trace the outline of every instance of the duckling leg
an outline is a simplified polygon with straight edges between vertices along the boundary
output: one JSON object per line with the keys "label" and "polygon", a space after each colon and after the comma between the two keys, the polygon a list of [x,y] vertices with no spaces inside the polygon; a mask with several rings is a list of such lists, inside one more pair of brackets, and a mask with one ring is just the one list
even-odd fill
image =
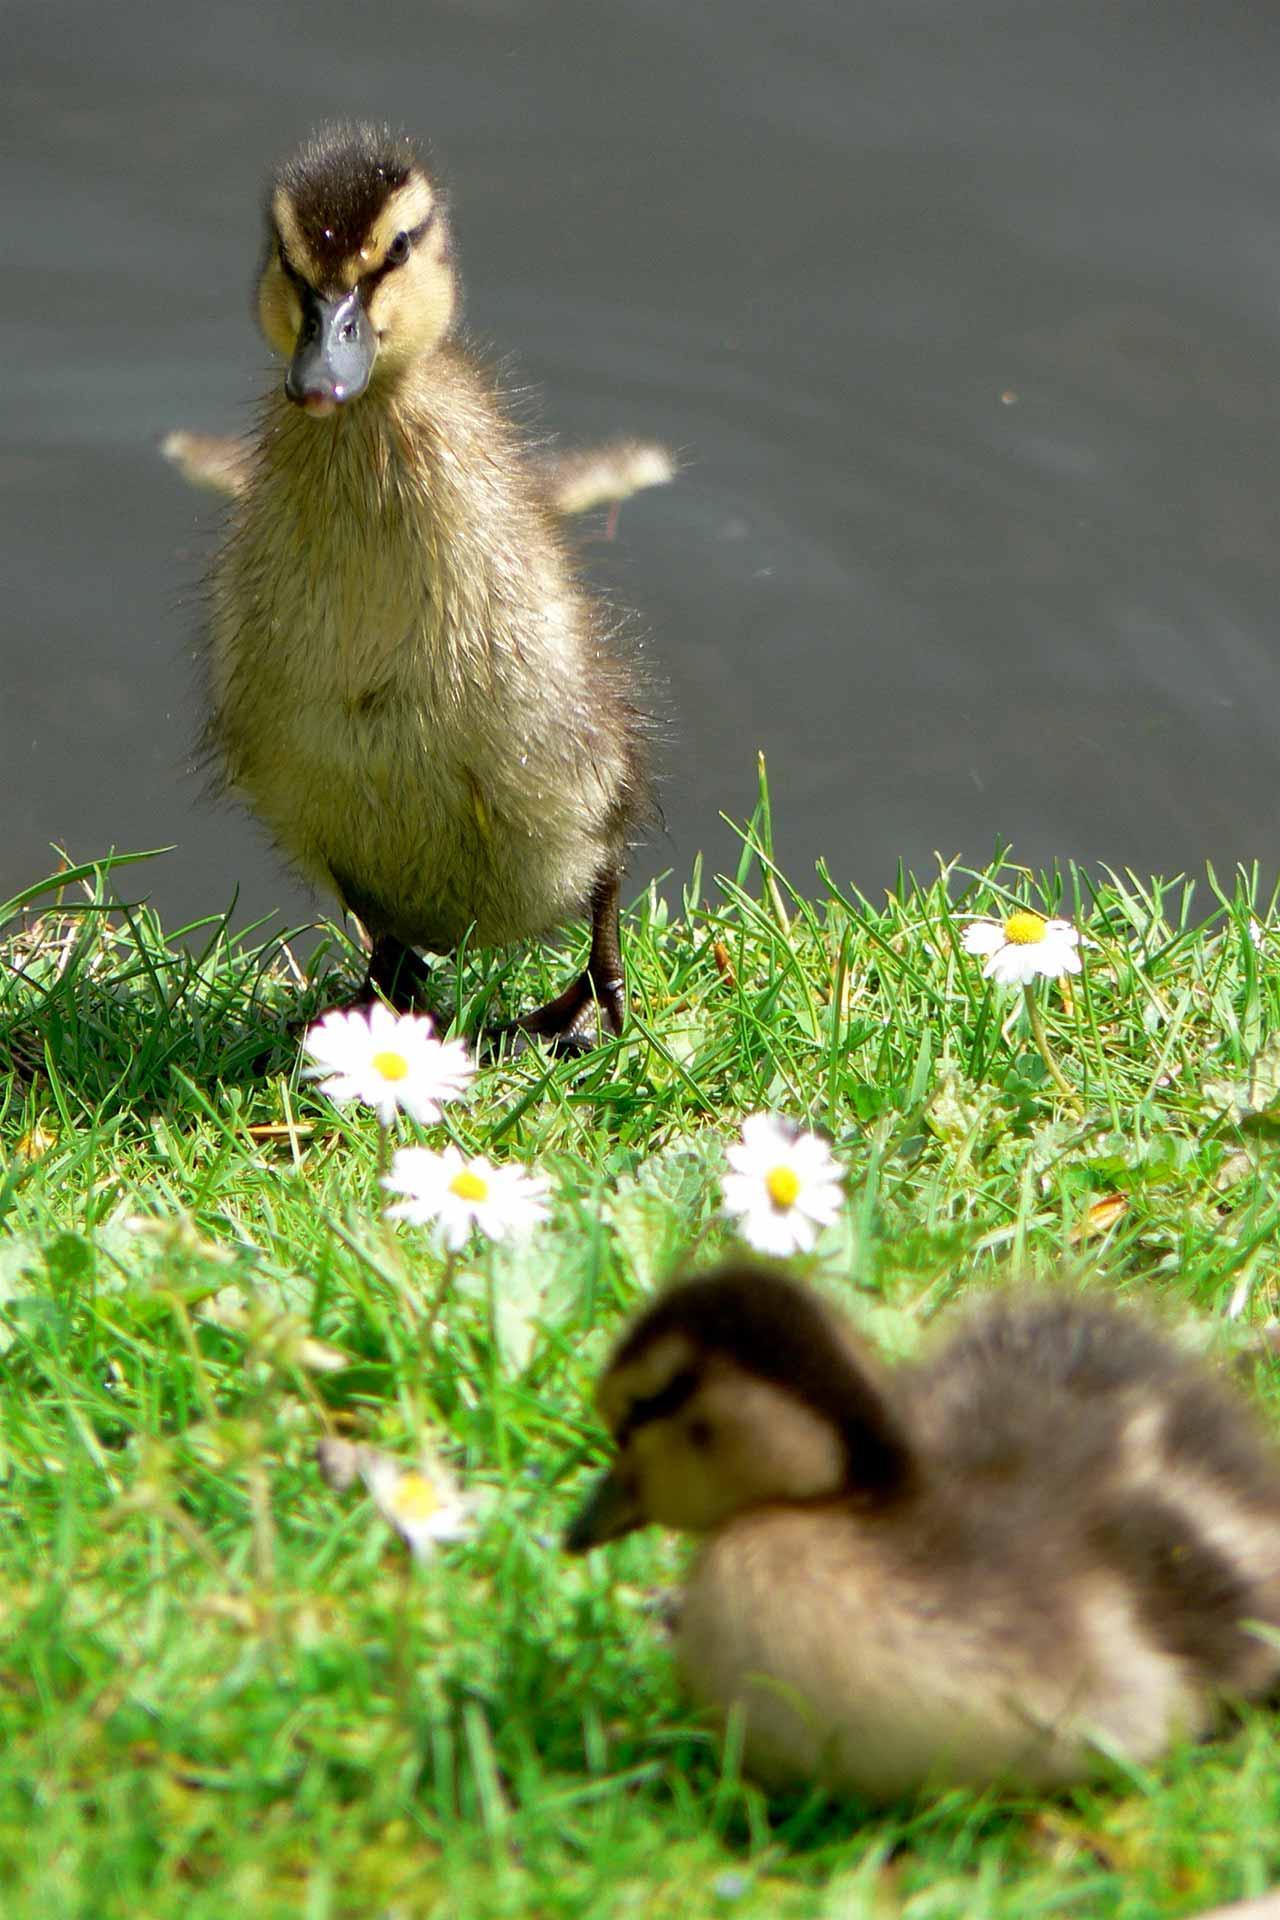
{"label": "duckling leg", "polygon": [[619,918],[620,876],[616,871],[598,880],[591,897],[592,932],[590,953],[585,971],[556,999],[516,1021],[508,1032],[548,1041],[556,1053],[587,1052],[609,1034],[620,1035],[625,1019],[625,979],[620,943]]}
{"label": "duckling leg", "polygon": [[380,997],[400,1013],[422,1010],[431,976],[417,953],[394,936],[376,931],[379,923],[385,924],[385,913],[375,896],[360,887],[344,872],[332,871],[333,884],[344,909],[359,921],[371,943],[366,975],[360,989],[347,1004],[353,1008],[364,1007]]}
{"label": "duckling leg", "polygon": [[367,1004],[377,996],[385,1000],[398,1012],[409,1012],[421,1008],[430,976],[426,967],[418,955],[393,937],[386,935],[374,937],[365,980],[356,1000],[355,1005]]}
{"label": "duckling leg", "polygon": [[[373,941],[365,977],[358,990],[325,1006],[322,1013],[366,1010],[379,1000],[386,1001],[397,1012],[422,1012],[426,1007],[429,972],[417,954],[390,936],[377,936]],[[287,1031],[301,1037],[320,1015],[312,1012],[287,1021]],[[261,1070],[265,1072],[268,1055],[263,1054]]]}

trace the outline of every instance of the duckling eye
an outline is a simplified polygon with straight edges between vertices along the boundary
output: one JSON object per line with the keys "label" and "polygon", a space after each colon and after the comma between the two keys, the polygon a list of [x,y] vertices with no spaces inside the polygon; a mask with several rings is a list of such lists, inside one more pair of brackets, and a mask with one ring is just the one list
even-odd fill
{"label": "duckling eye", "polygon": [[410,235],[406,232],[402,231],[395,236],[387,250],[385,258],[388,264],[392,266],[402,265],[408,259],[411,248]]}
{"label": "duckling eye", "polygon": [[699,1452],[710,1450],[715,1436],[710,1422],[701,1417],[695,1417],[689,1421],[687,1428],[687,1436],[690,1444]]}

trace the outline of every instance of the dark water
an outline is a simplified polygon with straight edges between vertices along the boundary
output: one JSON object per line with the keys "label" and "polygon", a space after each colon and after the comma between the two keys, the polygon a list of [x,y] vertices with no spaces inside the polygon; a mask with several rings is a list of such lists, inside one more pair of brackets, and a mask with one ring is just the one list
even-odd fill
{"label": "dark water", "polygon": [[768,752],[784,866],[803,884],[816,854],[869,890],[941,850],[979,860],[1002,833],[1030,863],[1061,855],[1162,870],[1275,856],[1280,819],[1280,16],[1240,4],[912,4],[473,0],[469,4],[26,5],[3,9],[5,447],[0,540],[9,611],[0,654],[1,896],[47,869],[54,838],[76,853],[177,843],[145,882],[172,921],[240,899],[242,912],[309,913],[246,821],[209,808],[188,765],[194,717],[189,654],[217,511],[160,463],[154,442],[171,425],[235,428],[268,368],[248,315],[260,175],[268,160],[320,116],[389,116],[429,135],[451,181],[472,328],[542,390],[545,420],[572,439],[623,430],[672,440],[689,463],[678,488],[628,506],[617,544],[586,549],[593,576],[643,615],[674,719],[665,790],[668,833],[636,873],[733,857],[719,814],[750,808],[757,745]]}

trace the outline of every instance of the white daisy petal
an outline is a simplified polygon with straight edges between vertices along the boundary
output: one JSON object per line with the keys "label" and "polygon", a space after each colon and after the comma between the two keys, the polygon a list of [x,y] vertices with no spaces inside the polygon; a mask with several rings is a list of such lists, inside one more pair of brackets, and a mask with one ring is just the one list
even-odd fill
{"label": "white daisy petal", "polygon": [[829,1225],[837,1218],[843,1198],[842,1189],[832,1184],[823,1184],[802,1190],[794,1203],[794,1209],[821,1226]]}
{"label": "white daisy petal", "polygon": [[1037,957],[1026,949],[1007,945],[991,955],[983,967],[983,972],[986,977],[1003,986],[1025,985],[1039,972]]}
{"label": "white daisy petal", "polygon": [[809,1180],[819,1182],[832,1179],[839,1171],[827,1142],[814,1134],[800,1133],[789,1144],[789,1156],[791,1164]]}
{"label": "white daisy petal", "polygon": [[757,1151],[739,1142],[726,1149],[726,1160],[730,1168],[736,1173],[749,1177],[756,1161]]}
{"label": "white daisy petal", "polygon": [[769,1205],[757,1204],[742,1214],[738,1222],[739,1230],[750,1245],[758,1251],[776,1257],[786,1257],[794,1253],[811,1251],[816,1241],[816,1232],[812,1224],[796,1208],[786,1215]]}
{"label": "white daisy petal", "polygon": [[737,1152],[749,1154],[778,1145],[786,1145],[795,1137],[796,1129],[787,1126],[773,1113],[762,1111],[747,1117],[741,1124],[742,1144],[737,1148]]}
{"label": "white daisy petal", "polygon": [[721,1188],[723,1204],[727,1212],[745,1216],[750,1213],[757,1204],[759,1195],[759,1183],[748,1173],[738,1172],[724,1175]]}
{"label": "white daisy petal", "polygon": [[964,951],[972,955],[989,956],[1003,946],[1005,937],[1003,927],[998,923],[986,919],[974,922],[965,928],[961,936],[961,943]]}

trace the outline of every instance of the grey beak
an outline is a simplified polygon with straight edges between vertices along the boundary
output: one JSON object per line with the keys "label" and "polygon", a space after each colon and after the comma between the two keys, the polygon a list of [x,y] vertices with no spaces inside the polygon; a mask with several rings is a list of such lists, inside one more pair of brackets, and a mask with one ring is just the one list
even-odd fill
{"label": "grey beak", "polygon": [[286,396],[296,404],[327,409],[357,397],[366,389],[378,346],[373,328],[363,308],[358,290],[329,301],[308,287],[300,290],[303,312],[297,345],[285,379]]}
{"label": "grey beak", "polygon": [[594,1546],[622,1536],[647,1524],[647,1519],[640,1507],[634,1491],[620,1478],[615,1469],[602,1476],[566,1532],[563,1545],[570,1553],[584,1553]]}

